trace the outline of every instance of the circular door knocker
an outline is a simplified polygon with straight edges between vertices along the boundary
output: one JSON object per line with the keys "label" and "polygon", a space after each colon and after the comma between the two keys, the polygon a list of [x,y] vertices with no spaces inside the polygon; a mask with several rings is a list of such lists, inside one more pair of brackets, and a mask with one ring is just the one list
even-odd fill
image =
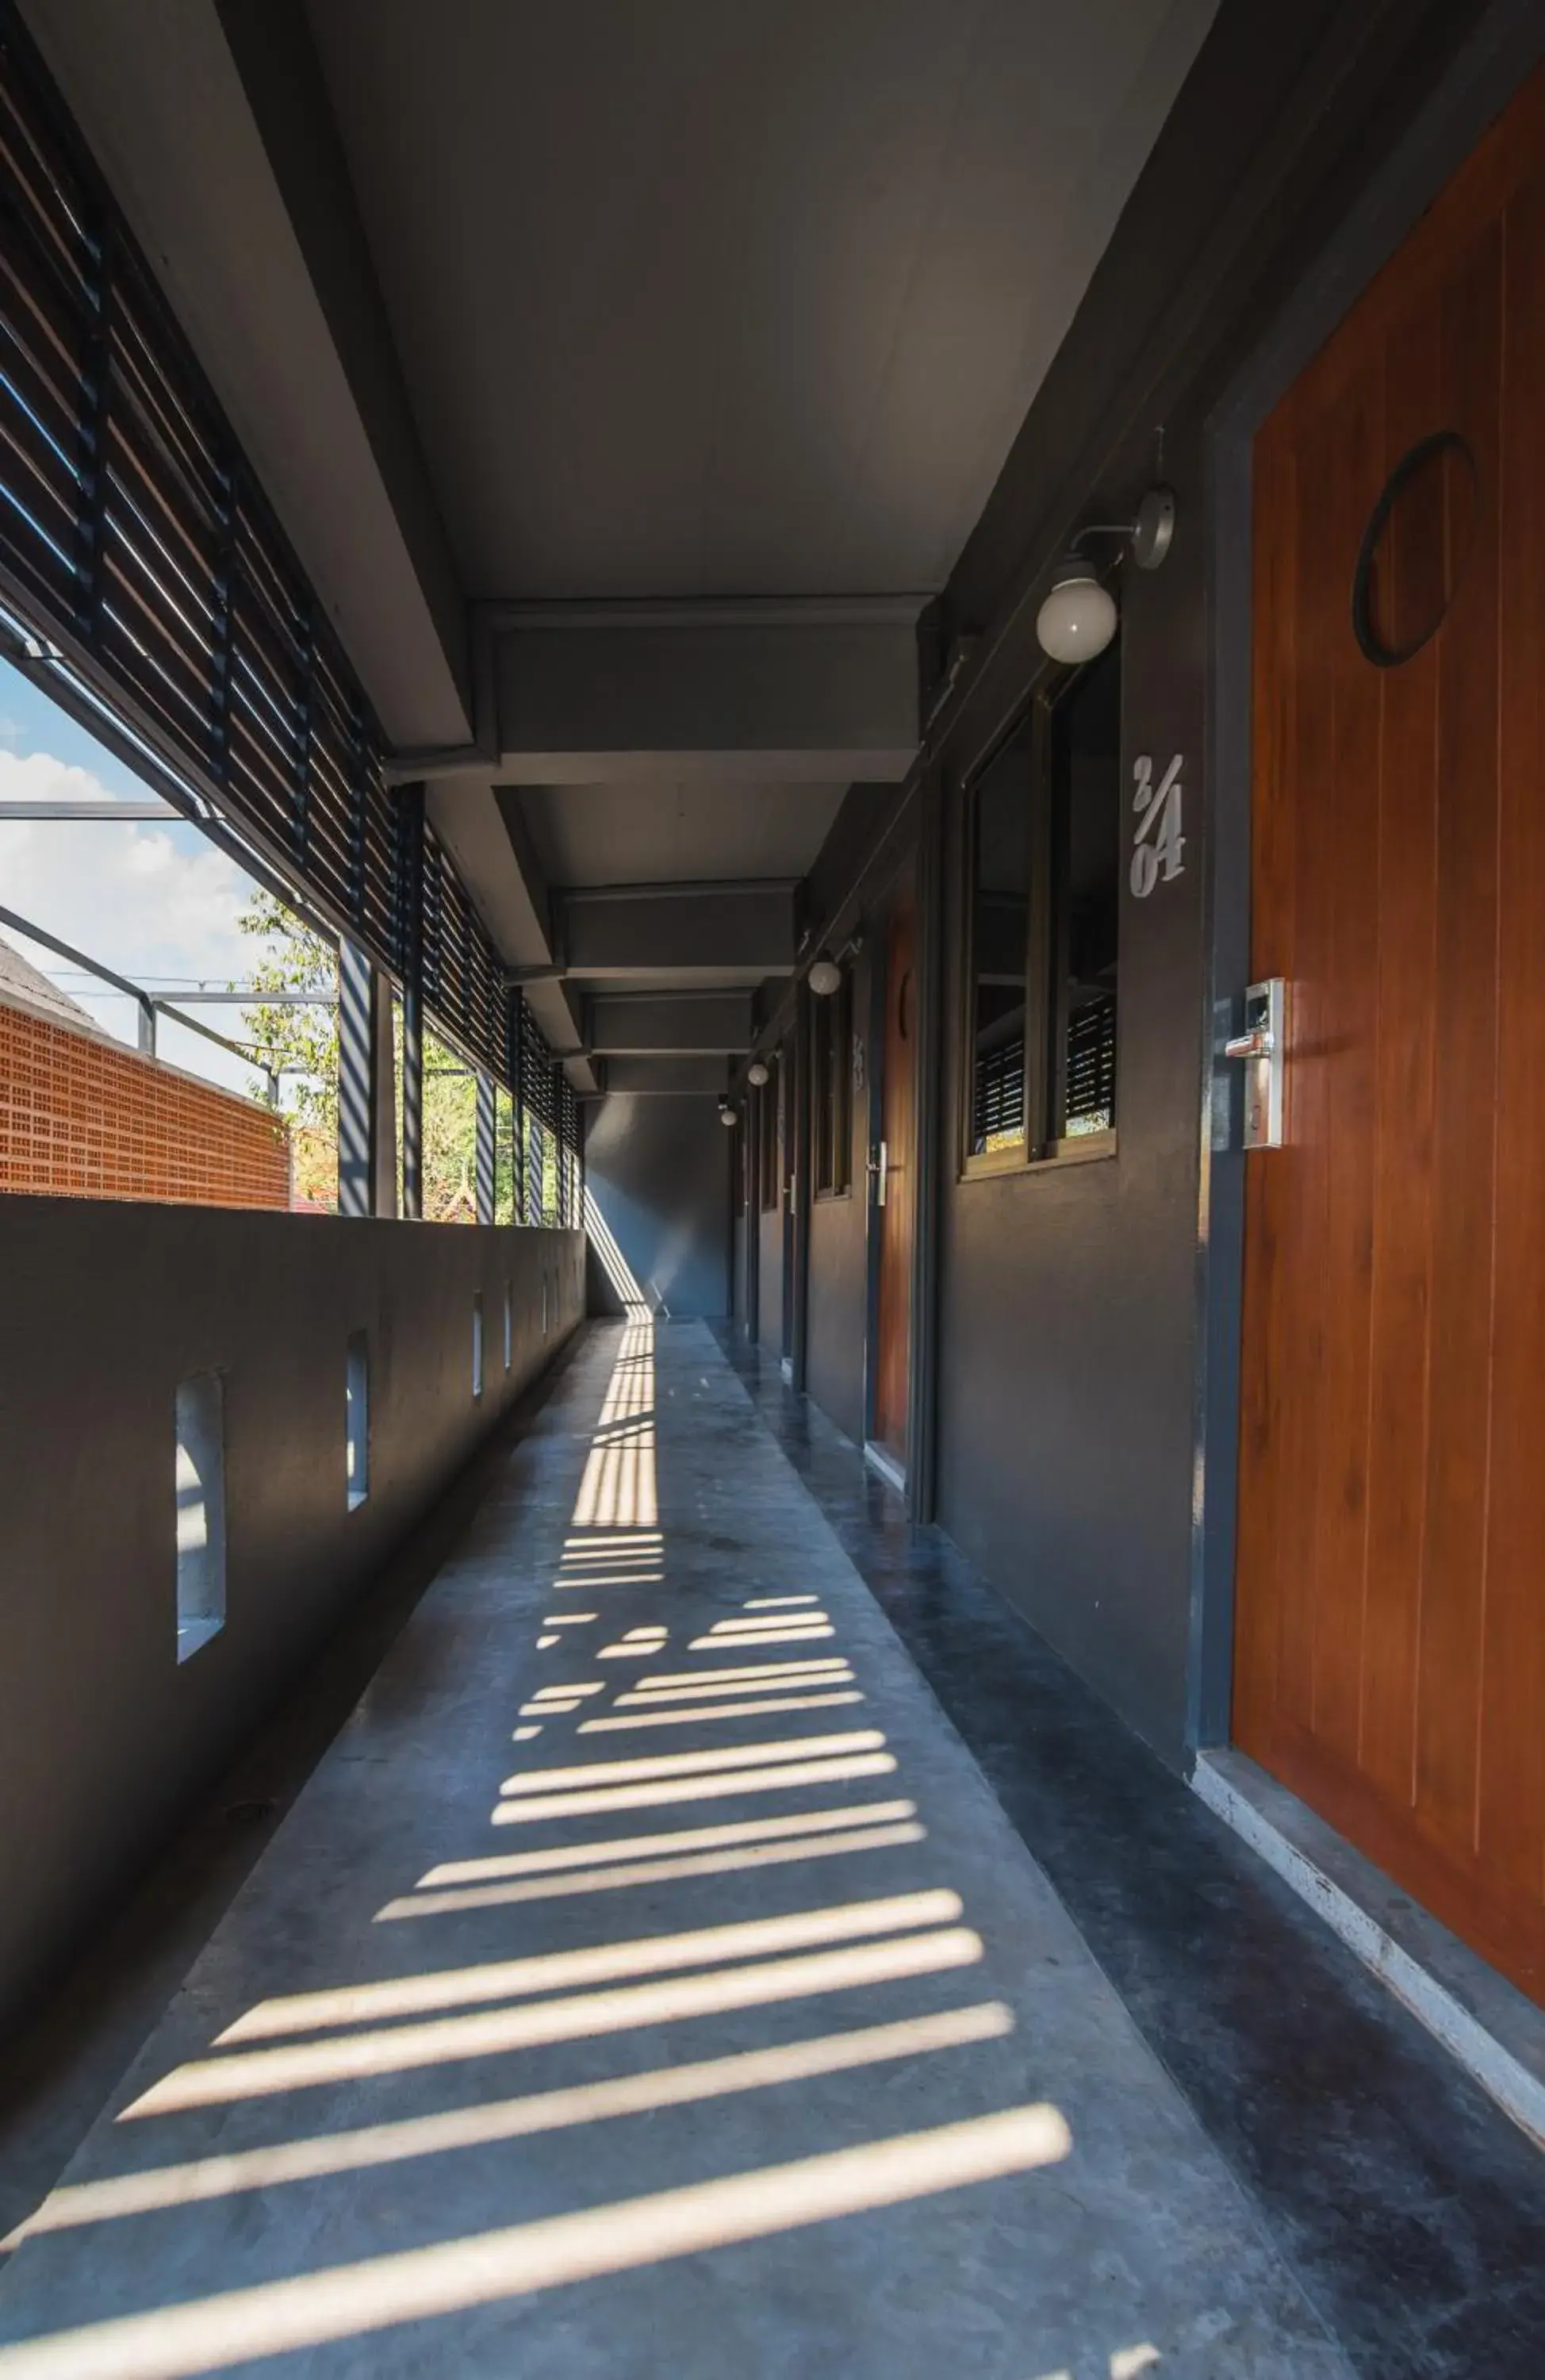
{"label": "circular door knocker", "polygon": [[1439,629],[1462,580],[1472,542],[1479,493],[1479,476],[1473,452],[1459,432],[1444,429],[1419,441],[1397,462],[1370,514],[1358,552],[1352,589],[1352,625],[1358,648],[1369,662],[1382,669],[1398,667],[1412,659]]}

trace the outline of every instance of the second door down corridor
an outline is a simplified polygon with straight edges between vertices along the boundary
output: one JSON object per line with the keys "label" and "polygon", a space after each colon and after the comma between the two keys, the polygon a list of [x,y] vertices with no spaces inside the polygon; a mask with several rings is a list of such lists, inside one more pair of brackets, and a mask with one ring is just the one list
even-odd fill
{"label": "second door down corridor", "polygon": [[73,2163],[0,2267],[0,2380],[160,2380],[203,2372],[718,2379],[729,2374],[1133,2380],[1145,2372],[1248,2380],[1328,2380],[1348,2367],[992,1793],[705,1325],[658,1326],[643,1312],[589,1329],[534,1408],[463,1545],[430,1588]]}

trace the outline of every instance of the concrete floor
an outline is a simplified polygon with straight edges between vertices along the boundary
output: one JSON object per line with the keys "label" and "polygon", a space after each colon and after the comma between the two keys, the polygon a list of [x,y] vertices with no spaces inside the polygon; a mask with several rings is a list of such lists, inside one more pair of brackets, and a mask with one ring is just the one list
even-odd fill
{"label": "concrete floor", "polygon": [[839,2374],[868,2380],[954,2372],[988,2380],[1131,2380],[1137,2374],[1320,2380],[1351,2372],[1160,2065],[706,1328],[594,1327],[235,1901],[173,2004],[0,2277],[0,2379],[143,2380],[200,2372],[522,2374],[522,2380]]}

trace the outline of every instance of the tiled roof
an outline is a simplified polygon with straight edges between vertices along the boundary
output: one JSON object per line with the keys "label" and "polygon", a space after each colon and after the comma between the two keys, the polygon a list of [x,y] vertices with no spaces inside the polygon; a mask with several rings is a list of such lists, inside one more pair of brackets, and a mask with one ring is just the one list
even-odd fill
{"label": "tiled roof", "polygon": [[89,1012],[19,953],[4,937],[0,937],[0,1002],[21,1007],[58,1023],[96,1035],[102,1030]]}

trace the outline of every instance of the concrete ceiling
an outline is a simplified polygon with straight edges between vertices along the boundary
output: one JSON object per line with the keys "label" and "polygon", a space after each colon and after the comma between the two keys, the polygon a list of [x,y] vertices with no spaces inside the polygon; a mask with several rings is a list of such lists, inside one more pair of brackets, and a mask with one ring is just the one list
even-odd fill
{"label": "concrete ceiling", "polygon": [[309,21],[445,521],[470,592],[485,598],[896,593],[939,588],[984,501],[1213,11],[1207,0],[308,0]]}
{"label": "concrete ceiling", "polygon": [[802,878],[814,863],[847,790],[846,783],[625,783],[517,788],[516,795],[546,877],[554,887]]}
{"label": "concrete ceiling", "polygon": [[23,10],[355,659],[406,774],[428,779],[429,809],[556,1047],[608,1051],[631,1082],[678,1083],[746,1044],[754,984],[786,974],[799,948],[796,896],[852,782],[898,782],[916,749],[916,613],[949,575],[1214,12],[1206,0],[21,0]]}

